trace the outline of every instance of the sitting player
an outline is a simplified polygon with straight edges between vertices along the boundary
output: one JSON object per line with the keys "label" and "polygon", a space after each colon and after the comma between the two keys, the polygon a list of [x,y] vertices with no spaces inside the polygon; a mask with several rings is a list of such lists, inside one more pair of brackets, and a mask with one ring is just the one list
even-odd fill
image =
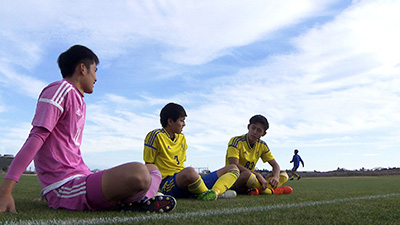
{"label": "sitting player", "polygon": [[159,169],[162,175],[161,190],[164,194],[172,195],[177,198],[186,198],[195,197],[202,200],[214,200],[232,186],[235,182],[239,175],[239,171],[236,165],[229,165],[211,173],[201,177],[194,168],[185,166],[187,146],[185,137],[182,133],[182,130],[185,125],[186,112],[182,106],[174,103],[169,103],[162,108],[160,115],[160,121],[163,128],[154,130],[148,133],[145,139],[144,148],[144,162],[151,164],[155,164]]}
{"label": "sitting player", "polygon": [[[226,157],[226,165],[236,165],[240,171],[240,175],[233,187],[237,192],[242,194],[244,193],[251,192],[248,194],[287,194],[292,192],[292,187],[279,187],[288,180],[288,176],[286,172],[280,171],[280,167],[272,155],[266,143],[259,139],[266,134],[266,130],[269,128],[269,124],[266,118],[261,115],[255,115],[250,120],[248,127],[248,133],[244,135],[233,137],[229,142]],[[264,163],[267,162],[272,166],[272,175],[265,177],[254,171],[257,162],[260,157]]]}
{"label": "sitting player", "polygon": [[35,166],[42,189],[41,196],[47,201],[49,208],[76,210],[102,210],[114,208],[120,202],[128,203],[123,209],[128,210],[163,213],[170,211],[175,208],[176,202],[172,196],[154,196],[158,189],[161,179],[161,174],[155,165],[150,164],[146,165],[138,162],[127,163],[99,172],[93,173],[84,162],[81,153],[82,134],[85,122],[86,112],[86,104],[84,100],[84,93],[90,94],[93,92],[94,84],[97,80],[96,73],[99,59],[91,50],[84,46],[76,45],[70,48],[59,56],[58,63],[63,79],[52,83],[45,87],[39,97],[35,115],[32,122],[32,128],[26,141],[14,159],[0,187],[0,212],[17,212],[12,194],[13,189],[28,165],[34,159]]}

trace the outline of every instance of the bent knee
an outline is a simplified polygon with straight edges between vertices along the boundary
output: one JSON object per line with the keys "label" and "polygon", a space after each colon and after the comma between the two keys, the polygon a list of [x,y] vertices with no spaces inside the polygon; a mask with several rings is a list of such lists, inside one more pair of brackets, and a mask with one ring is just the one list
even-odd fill
{"label": "bent knee", "polygon": [[253,173],[249,170],[245,170],[245,171],[240,172],[240,177],[241,179],[245,179],[247,181],[250,177],[252,174]]}
{"label": "bent knee", "polygon": [[143,190],[148,188],[150,186],[151,182],[151,177],[147,166],[143,164],[139,163],[131,163],[127,164],[126,182],[129,184],[126,184],[132,187],[135,187],[135,189]]}
{"label": "bent knee", "polygon": [[239,170],[239,168],[234,164],[230,164],[225,167],[229,170],[227,171],[232,170]]}
{"label": "bent knee", "polygon": [[182,179],[187,182],[189,182],[191,183],[196,181],[199,177],[200,176],[195,169],[191,167],[188,167],[179,172],[180,176],[180,179]]}

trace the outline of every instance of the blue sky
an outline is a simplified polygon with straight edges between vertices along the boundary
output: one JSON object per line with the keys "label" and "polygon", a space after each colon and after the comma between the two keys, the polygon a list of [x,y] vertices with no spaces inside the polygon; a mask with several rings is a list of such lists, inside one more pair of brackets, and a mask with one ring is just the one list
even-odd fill
{"label": "blue sky", "polygon": [[[184,131],[188,144],[187,166],[204,167],[214,170],[224,166],[227,143],[231,137],[246,133],[249,118],[256,114],[264,114],[271,124],[267,134],[264,138],[282,169],[292,168],[290,162],[294,148],[298,148],[306,166],[300,170],[330,171],[339,168],[354,169],[399,166],[400,126],[400,1],[313,1],[309,0],[265,1],[241,1],[231,0],[209,1],[76,1],[0,1],[0,154],[16,154],[29,133],[38,95],[46,85],[61,78],[56,62],[58,55],[74,44],[82,44],[92,49],[100,57],[94,94],[84,96],[87,104],[87,117],[82,150],[84,160],[91,169],[106,169],[130,161],[142,161],[143,139],[148,132],[159,127],[159,111],[167,102],[175,102],[184,106],[188,114]],[[269,164],[257,163],[258,169],[270,169]]]}

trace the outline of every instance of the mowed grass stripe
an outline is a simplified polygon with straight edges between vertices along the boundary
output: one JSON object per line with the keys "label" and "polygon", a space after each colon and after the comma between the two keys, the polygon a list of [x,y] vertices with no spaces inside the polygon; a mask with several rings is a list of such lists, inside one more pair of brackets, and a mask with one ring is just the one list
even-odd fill
{"label": "mowed grass stripe", "polygon": [[273,205],[269,206],[263,206],[240,208],[227,209],[215,210],[208,210],[186,213],[162,214],[155,214],[144,216],[129,217],[107,218],[83,219],[57,220],[30,220],[14,222],[5,222],[4,224],[10,225],[13,224],[111,224],[133,222],[141,222],[153,220],[178,219],[183,219],[193,217],[203,217],[221,215],[225,215],[241,213],[246,213],[250,212],[271,210],[313,206],[320,205],[333,204],[343,202],[377,199],[400,196],[400,193],[394,193],[390,194],[358,197],[339,199],[320,201],[307,202],[292,204]]}

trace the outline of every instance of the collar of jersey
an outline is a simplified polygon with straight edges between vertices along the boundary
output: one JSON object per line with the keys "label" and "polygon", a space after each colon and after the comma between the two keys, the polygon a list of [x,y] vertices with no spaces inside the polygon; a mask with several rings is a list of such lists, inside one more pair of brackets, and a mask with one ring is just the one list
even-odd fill
{"label": "collar of jersey", "polygon": [[177,138],[177,134],[175,134],[175,138],[173,140],[167,131],[166,132],[165,128],[162,128],[163,131],[167,136],[170,140],[175,141]]}
{"label": "collar of jersey", "polygon": [[257,141],[256,142],[252,148],[251,146],[248,139],[248,134],[245,135],[246,141],[246,143],[250,151],[251,150],[252,150],[255,145],[256,145]]}

